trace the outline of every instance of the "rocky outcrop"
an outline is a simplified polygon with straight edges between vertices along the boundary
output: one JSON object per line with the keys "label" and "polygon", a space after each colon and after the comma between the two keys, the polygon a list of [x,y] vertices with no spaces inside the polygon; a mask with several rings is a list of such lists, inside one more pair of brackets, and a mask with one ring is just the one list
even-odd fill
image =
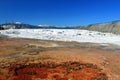
{"label": "rocky outcrop", "polygon": [[115,21],[111,22],[103,23],[95,24],[91,24],[87,26],[78,27],[80,28],[78,29],[83,29],[95,31],[106,32],[117,34],[120,34],[120,21]]}

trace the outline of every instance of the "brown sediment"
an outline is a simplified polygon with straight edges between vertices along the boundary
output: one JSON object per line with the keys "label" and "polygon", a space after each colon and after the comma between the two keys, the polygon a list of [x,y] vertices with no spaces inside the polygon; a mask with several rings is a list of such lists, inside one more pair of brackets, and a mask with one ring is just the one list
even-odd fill
{"label": "brown sediment", "polygon": [[66,42],[50,41],[39,40],[29,39],[20,39],[14,38],[16,39],[0,39],[0,80],[119,80],[120,78],[120,59],[120,51],[118,45],[117,47],[112,45],[101,47],[102,46],[98,44],[88,43]]}

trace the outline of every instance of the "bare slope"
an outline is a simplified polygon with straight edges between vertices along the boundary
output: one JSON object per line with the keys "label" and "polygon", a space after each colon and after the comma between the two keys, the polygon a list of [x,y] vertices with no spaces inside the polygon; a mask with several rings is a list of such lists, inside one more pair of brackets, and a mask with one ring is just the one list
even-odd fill
{"label": "bare slope", "polygon": [[95,24],[91,24],[87,26],[79,27],[81,29],[91,30],[94,31],[107,32],[116,34],[120,34],[120,21],[112,21],[114,22],[101,23]]}

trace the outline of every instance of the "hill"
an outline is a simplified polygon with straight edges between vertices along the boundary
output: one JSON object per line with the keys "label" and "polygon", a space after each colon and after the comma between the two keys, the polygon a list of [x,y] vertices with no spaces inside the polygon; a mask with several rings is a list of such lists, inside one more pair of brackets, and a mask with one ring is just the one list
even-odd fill
{"label": "hill", "polygon": [[95,31],[106,32],[117,34],[120,34],[120,20],[116,21],[115,21],[103,23],[92,24],[85,26],[80,26],[76,28],[78,29],[83,29]]}

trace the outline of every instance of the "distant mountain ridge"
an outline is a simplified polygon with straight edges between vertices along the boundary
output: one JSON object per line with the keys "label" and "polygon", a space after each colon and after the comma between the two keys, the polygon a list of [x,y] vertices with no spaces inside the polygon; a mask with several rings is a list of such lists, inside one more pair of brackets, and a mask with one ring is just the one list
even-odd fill
{"label": "distant mountain ridge", "polygon": [[19,24],[17,23],[6,23],[4,24],[0,24],[0,30],[9,29],[72,29],[74,27],[67,27],[69,26],[61,27],[56,26],[44,25],[33,25],[20,23]]}
{"label": "distant mountain ridge", "polygon": [[117,34],[120,34],[120,20],[115,21],[102,23],[92,24],[85,26],[63,26],[65,27],[57,26],[43,25],[36,25],[24,24],[19,22],[15,23],[10,23],[0,24],[0,30],[8,29],[12,29],[10,28],[15,29],[81,29],[94,31],[105,32]]}

